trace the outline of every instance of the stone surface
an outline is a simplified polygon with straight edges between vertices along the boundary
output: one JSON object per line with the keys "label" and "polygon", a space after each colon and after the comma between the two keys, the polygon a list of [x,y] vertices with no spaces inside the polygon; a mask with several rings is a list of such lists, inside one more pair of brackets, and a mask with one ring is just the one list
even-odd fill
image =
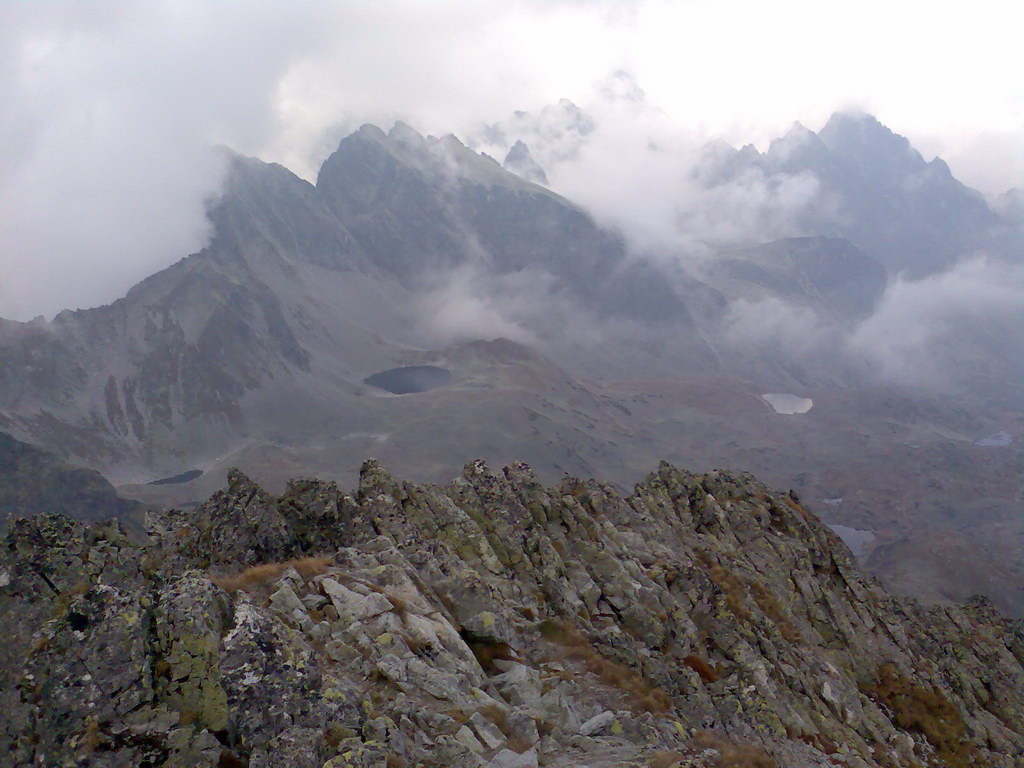
{"label": "stone surface", "polygon": [[358,492],[343,499],[331,485],[299,480],[276,499],[234,473],[228,488],[197,508],[152,514],[149,542],[138,544],[116,526],[87,525],[54,515],[14,522],[0,547],[0,606],[9,640],[0,651],[1,750],[15,765],[380,767],[393,766],[642,766],[671,758],[692,768],[732,765],[874,768],[1015,767],[1024,759],[1024,630],[979,597],[959,606],[928,608],[894,597],[861,571],[841,540],[789,495],[777,494],[747,474],[691,474],[663,464],[627,497],[598,482],[567,478],[556,487],[541,486],[524,464],[493,473],[481,462],[470,463],[459,480],[444,488],[401,483],[375,462],[366,462]]}

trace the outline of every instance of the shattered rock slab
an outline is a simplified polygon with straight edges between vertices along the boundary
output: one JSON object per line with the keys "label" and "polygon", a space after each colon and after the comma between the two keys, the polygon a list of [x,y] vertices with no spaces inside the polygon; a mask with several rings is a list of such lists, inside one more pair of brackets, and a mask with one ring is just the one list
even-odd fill
{"label": "shattered rock slab", "polygon": [[537,766],[735,766],[894,768],[985,766],[1012,768],[1024,763],[1024,631],[979,597],[961,606],[925,608],[892,595],[863,573],[842,541],[796,501],[741,473],[692,474],[663,464],[626,498],[600,482],[571,479],[547,488],[521,463],[495,473],[475,461],[447,488],[402,483],[370,461],[353,495],[314,480],[295,481],[275,499],[236,471],[226,488],[197,509],[149,514],[149,541],[139,544],[114,525],[89,526],[54,515],[16,521],[0,546],[0,607],[6,638],[0,649],[0,751],[12,765],[217,766],[450,766],[518,768]]}

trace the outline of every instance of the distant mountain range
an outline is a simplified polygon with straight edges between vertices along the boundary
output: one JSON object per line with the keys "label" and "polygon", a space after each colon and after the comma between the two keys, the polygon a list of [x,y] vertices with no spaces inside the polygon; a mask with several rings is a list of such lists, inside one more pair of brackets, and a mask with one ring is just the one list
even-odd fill
{"label": "distant mountain range", "polygon": [[846,238],[884,264],[891,274],[904,273],[915,279],[943,270],[976,249],[996,246],[1009,232],[1004,222],[990,209],[981,195],[955,180],[945,162],[938,157],[927,163],[905,138],[894,133],[868,114],[838,113],[816,134],[797,124],[789,133],[773,142],[764,155],[741,150],[733,156],[732,173],[752,164],[771,175],[810,173],[820,182],[822,194],[839,199],[840,216],[822,216],[820,212],[804,224],[810,229]]}
{"label": "distant mountain range", "polygon": [[[881,380],[846,342],[885,303],[895,280],[934,277],[984,248],[994,260],[1019,265],[1015,224],[953,178],[941,159],[926,163],[906,141],[866,115],[836,115],[818,135],[797,127],[762,154],[751,148],[708,147],[701,183],[709,190],[753,169],[768,179],[807,173],[819,184],[819,202],[802,212],[802,236],[724,246],[697,271],[679,259],[639,257],[618,232],[600,226],[588,212],[542,185],[547,177],[526,142],[510,134],[504,166],[451,137],[425,137],[401,123],[387,133],[368,125],[343,140],[312,185],[280,166],[232,154],[225,190],[208,211],[214,232],[207,247],[143,281],[111,305],[27,323],[0,320],[0,429],[72,463],[100,470],[127,494],[148,503],[191,503],[220,487],[227,467],[238,466],[273,489],[298,473],[350,481],[367,454],[417,480],[449,480],[467,459],[480,455],[498,464],[525,458],[545,478],[598,474],[625,487],[660,457],[698,469],[726,466],[756,471],[772,483],[794,488],[830,522],[873,532],[865,560],[899,587],[932,600],[986,591],[1004,607],[1023,612],[1020,495],[1022,374],[1019,339],[1005,337],[1014,318],[974,318],[943,335],[940,353],[964,374],[942,390],[899,387]],[[814,402],[807,413],[784,415],[760,396],[786,392]],[[562,106],[579,139],[586,140],[587,116]],[[975,443],[999,430],[1015,436],[1000,448]],[[403,395],[375,385],[395,378],[415,382]]]}

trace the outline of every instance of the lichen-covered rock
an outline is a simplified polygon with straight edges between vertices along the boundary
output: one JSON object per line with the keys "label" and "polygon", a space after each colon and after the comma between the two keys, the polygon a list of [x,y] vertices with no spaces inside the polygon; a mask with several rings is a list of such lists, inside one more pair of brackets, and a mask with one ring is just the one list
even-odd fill
{"label": "lichen-covered rock", "polygon": [[224,593],[199,572],[189,571],[165,587],[157,597],[155,615],[155,649],[157,656],[158,686],[163,702],[180,712],[187,721],[199,723],[213,731],[223,730],[228,724],[227,695],[221,683],[220,649],[222,636],[232,622],[233,609]]}
{"label": "lichen-covered rock", "polygon": [[249,761],[249,768],[277,768],[282,765],[291,768],[321,768],[325,761],[325,755],[328,749],[323,731],[318,729],[295,727],[278,734],[267,744],[254,750]]}
{"label": "lichen-covered rock", "polygon": [[775,493],[749,476],[721,472],[693,475],[663,464],[626,498],[603,484],[570,479],[547,489],[521,464],[494,475],[477,461],[446,489],[398,482],[376,462],[367,462],[356,494],[342,495],[333,484],[301,479],[275,500],[240,474],[199,509],[150,515],[151,542],[135,543],[115,526],[87,526],[54,516],[15,522],[0,549],[0,607],[9,641],[0,648],[0,750],[18,765],[171,766],[465,766],[645,766],[653,763],[704,768],[723,764],[791,767],[918,768],[1021,765],[1024,758],[1024,631],[979,598],[961,606],[927,608],[894,597],[862,573],[844,545],[792,498]]}

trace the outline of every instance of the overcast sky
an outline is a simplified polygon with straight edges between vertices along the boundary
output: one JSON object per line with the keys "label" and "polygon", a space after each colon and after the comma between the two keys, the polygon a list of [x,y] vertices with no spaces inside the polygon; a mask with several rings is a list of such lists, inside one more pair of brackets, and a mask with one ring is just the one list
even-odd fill
{"label": "overcast sky", "polygon": [[202,200],[217,191],[221,170],[210,148],[217,143],[284,164],[309,178],[341,135],[365,121],[388,125],[399,117],[425,132],[464,134],[482,122],[504,120],[515,109],[534,110],[564,97],[587,107],[612,72],[624,70],[680,131],[762,146],[797,119],[816,130],[836,108],[861,108],[912,140],[927,158],[940,153],[961,179],[989,194],[1024,184],[1024,58],[1020,41],[1024,7],[1018,0],[941,1],[719,0],[609,2],[490,1],[204,2],[8,2],[0,5],[0,316],[20,319],[113,300],[139,279],[203,246],[207,233]]}

